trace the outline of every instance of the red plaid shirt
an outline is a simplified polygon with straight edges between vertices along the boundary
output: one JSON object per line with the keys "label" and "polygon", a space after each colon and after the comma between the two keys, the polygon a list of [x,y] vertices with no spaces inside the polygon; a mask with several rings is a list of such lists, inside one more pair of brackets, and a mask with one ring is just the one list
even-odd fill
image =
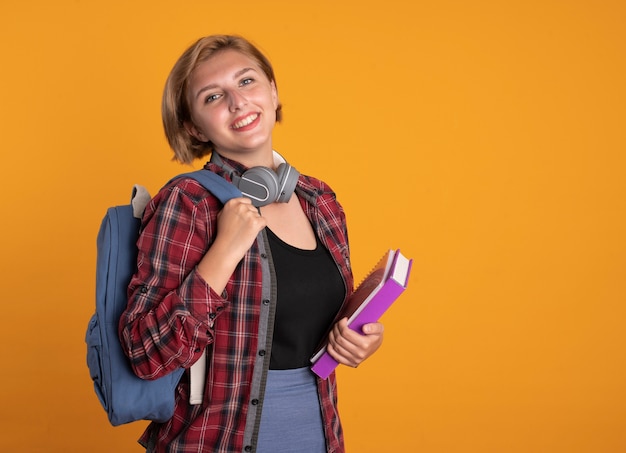
{"label": "red plaid shirt", "polygon": [[[195,267],[216,237],[216,218],[222,204],[193,179],[179,179],[163,188],[146,208],[139,242],[138,271],[129,284],[129,304],[120,321],[120,336],[136,374],[145,379],[158,378],[179,367],[189,368],[207,348],[207,374],[203,405],[189,405],[189,378],[186,372],[178,385],[175,412],[170,420],[161,424],[151,423],[139,442],[153,452],[254,452],[263,401],[263,387],[269,364],[276,286],[266,234],[262,232],[236,269],[222,294],[216,294],[198,274]],[[342,274],[348,295],[353,289],[345,215],[334,194],[326,184],[311,177],[301,176],[296,191],[304,210],[321,241],[330,252]],[[327,380],[317,379],[328,452],[344,452],[342,429],[337,410],[336,382],[334,372]],[[210,162],[206,168],[223,175],[223,170]],[[241,171],[246,169],[229,160],[231,165]]]}

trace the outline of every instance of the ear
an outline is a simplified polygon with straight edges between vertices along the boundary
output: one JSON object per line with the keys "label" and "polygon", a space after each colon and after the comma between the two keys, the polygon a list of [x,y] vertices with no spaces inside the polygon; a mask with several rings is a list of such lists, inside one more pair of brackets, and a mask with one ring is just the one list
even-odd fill
{"label": "ear", "polygon": [[208,142],[209,140],[193,123],[189,121],[185,121],[184,123],[184,127],[187,133],[196,139],[201,142]]}

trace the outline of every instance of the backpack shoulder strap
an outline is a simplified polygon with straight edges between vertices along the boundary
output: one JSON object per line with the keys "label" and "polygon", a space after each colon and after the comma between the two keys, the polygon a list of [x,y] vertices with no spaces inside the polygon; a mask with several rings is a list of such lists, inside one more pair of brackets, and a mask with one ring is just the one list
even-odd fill
{"label": "backpack shoulder strap", "polygon": [[[242,197],[241,191],[222,177],[206,169],[202,169],[196,171],[182,174],[175,177],[170,182],[176,179],[184,177],[194,179],[221,201],[223,205],[232,198]],[[202,404],[203,400],[206,370],[206,350],[201,356],[190,368],[189,399],[190,404],[195,405]]]}
{"label": "backpack shoulder strap", "polygon": [[220,200],[224,204],[232,198],[242,197],[241,191],[232,184],[222,177],[206,169],[202,169],[197,171],[181,174],[172,179],[172,180],[185,177],[193,179],[200,183],[205,188]]}

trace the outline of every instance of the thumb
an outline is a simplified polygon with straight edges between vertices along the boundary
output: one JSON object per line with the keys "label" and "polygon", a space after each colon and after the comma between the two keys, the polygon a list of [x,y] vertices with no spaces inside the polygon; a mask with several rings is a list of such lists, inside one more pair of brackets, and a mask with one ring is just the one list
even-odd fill
{"label": "thumb", "polygon": [[367,335],[368,334],[382,334],[384,329],[383,325],[380,323],[367,323],[369,324],[365,324],[362,328],[362,332]]}

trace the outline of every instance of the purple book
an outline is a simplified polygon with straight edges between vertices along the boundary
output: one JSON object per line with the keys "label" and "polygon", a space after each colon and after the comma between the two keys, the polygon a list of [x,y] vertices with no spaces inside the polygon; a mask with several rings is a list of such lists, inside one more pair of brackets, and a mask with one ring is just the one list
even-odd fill
{"label": "purple book", "polygon": [[[406,288],[413,260],[407,258],[398,251],[389,250],[385,254],[357,288],[342,308],[334,322],[347,316],[349,328],[361,334],[363,325],[373,322],[377,322],[384,313],[395,301]],[[326,344],[312,357],[312,371],[325,380],[337,366],[338,362],[332,358],[326,350]]]}

